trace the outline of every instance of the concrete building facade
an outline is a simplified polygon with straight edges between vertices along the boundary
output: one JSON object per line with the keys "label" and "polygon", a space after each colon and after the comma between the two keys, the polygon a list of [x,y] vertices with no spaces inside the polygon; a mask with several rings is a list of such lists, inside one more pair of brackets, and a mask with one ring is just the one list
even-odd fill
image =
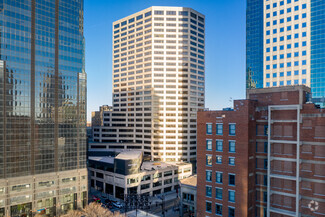
{"label": "concrete building facade", "polygon": [[196,210],[197,199],[196,201],[197,195],[197,175],[194,175],[187,178],[180,180],[180,188],[179,192],[180,196],[180,215],[183,217],[194,217],[198,215],[196,215],[197,209]]}
{"label": "concrete building facade", "polygon": [[150,196],[153,196],[172,191],[178,189],[180,180],[189,176],[192,174],[192,164],[179,162],[155,162],[143,160],[143,152],[138,150],[134,151],[124,151],[118,154],[114,157],[104,156],[99,157],[95,156],[89,156],[89,168],[91,184],[91,187],[123,200],[126,194],[146,194]]}
{"label": "concrete building facade", "polygon": [[181,161],[196,162],[196,115],[197,109],[204,108],[205,46],[205,16],[191,8],[175,7],[150,7],[113,23],[113,107],[112,111],[105,111],[103,127],[94,127],[94,142],[133,143],[140,145],[155,161]]}
{"label": "concrete building facade", "polygon": [[198,205],[198,214],[209,216],[259,216],[263,217],[278,216],[323,216],[325,212],[323,207],[325,194],[325,160],[325,111],[311,102],[310,89],[304,86],[293,86],[250,90],[247,94],[247,100],[235,100],[233,110],[227,111],[198,111]]}

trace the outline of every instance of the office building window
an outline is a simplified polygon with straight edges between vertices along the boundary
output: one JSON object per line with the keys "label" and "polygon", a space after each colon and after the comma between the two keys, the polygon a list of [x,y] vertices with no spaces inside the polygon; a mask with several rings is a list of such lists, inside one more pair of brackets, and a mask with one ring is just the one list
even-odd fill
{"label": "office building window", "polygon": [[265,192],[267,191],[263,192],[263,202],[265,202],[266,204],[267,200],[267,192]]}
{"label": "office building window", "polygon": [[231,190],[228,190],[228,198],[229,202],[235,202],[235,191]]}
{"label": "office building window", "polygon": [[222,216],[222,205],[220,204],[216,204],[216,215],[218,215]]}
{"label": "office building window", "polygon": [[212,187],[210,186],[206,186],[206,196],[208,197],[212,197]]}
{"label": "office building window", "polygon": [[212,171],[208,170],[206,172],[206,181],[212,181]]}
{"label": "office building window", "polygon": [[231,207],[228,207],[228,217],[235,217],[235,208]]}
{"label": "office building window", "polygon": [[229,135],[233,135],[232,136],[236,135],[236,124],[229,124]]}
{"label": "office building window", "polygon": [[264,153],[267,153],[268,151],[268,142],[264,142]]}
{"label": "office building window", "polygon": [[207,150],[211,151],[212,149],[212,140],[206,140],[206,150]]}
{"label": "office building window", "polygon": [[222,188],[216,188],[216,198],[222,200]]}
{"label": "office building window", "polygon": [[229,165],[230,165],[234,166],[235,164],[235,157],[229,157]]}
{"label": "office building window", "polygon": [[229,185],[235,186],[235,174],[229,174]]}
{"label": "office building window", "polygon": [[208,201],[206,201],[206,212],[207,212],[211,213],[212,211],[212,203]]}
{"label": "office building window", "polygon": [[218,151],[222,152],[223,150],[223,141],[221,140],[216,140],[216,151]]}
{"label": "office building window", "polygon": [[208,166],[212,166],[212,155],[206,155],[206,165]]}
{"label": "office building window", "polygon": [[223,135],[223,124],[216,124],[216,134],[219,135]]}
{"label": "office building window", "polygon": [[263,175],[263,185],[266,186],[267,186],[267,182],[268,178],[267,180],[267,175]]}
{"label": "office building window", "polygon": [[218,155],[216,157],[216,163],[218,164],[222,164],[222,156]]}
{"label": "office building window", "polygon": [[229,152],[234,153],[235,153],[235,148],[236,150],[235,145],[235,141],[229,141]]}
{"label": "office building window", "polygon": [[206,124],[206,134],[211,135],[212,135],[212,124]]}
{"label": "office building window", "polygon": [[218,183],[222,184],[223,180],[222,178],[223,174],[222,172],[216,172],[216,183]]}

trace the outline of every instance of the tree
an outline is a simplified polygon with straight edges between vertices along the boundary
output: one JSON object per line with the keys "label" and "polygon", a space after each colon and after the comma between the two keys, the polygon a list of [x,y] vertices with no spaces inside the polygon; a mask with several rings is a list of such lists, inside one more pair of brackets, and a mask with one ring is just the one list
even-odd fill
{"label": "tree", "polygon": [[83,209],[81,210],[71,210],[65,215],[62,217],[121,217],[123,216],[119,213],[113,213],[107,209],[101,206],[101,204],[92,202],[94,203],[91,203]]}

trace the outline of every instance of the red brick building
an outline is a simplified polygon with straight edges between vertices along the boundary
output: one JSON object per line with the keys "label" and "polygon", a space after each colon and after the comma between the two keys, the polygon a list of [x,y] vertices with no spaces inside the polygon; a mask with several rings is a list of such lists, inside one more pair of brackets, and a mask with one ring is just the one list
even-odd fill
{"label": "red brick building", "polygon": [[314,216],[325,216],[325,109],[321,109],[309,102],[310,89],[304,86],[293,86],[250,90],[249,89],[246,100],[235,100],[233,109],[228,109],[220,111],[198,111],[197,136],[198,141],[197,154],[197,216],[234,216],[238,217],[251,216]]}

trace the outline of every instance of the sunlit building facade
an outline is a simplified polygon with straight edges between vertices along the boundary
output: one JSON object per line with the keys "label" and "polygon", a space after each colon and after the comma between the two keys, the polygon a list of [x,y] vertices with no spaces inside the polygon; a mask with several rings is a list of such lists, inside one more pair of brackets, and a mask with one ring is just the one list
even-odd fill
{"label": "sunlit building facade", "polygon": [[103,126],[94,128],[94,142],[125,143],[135,144],[147,154],[152,155],[152,160],[159,161],[181,161],[196,162],[196,113],[198,109],[204,108],[205,66],[205,16],[192,9],[180,7],[150,7],[113,23],[113,68],[112,72],[113,88],[113,106],[112,111],[103,112]]}

